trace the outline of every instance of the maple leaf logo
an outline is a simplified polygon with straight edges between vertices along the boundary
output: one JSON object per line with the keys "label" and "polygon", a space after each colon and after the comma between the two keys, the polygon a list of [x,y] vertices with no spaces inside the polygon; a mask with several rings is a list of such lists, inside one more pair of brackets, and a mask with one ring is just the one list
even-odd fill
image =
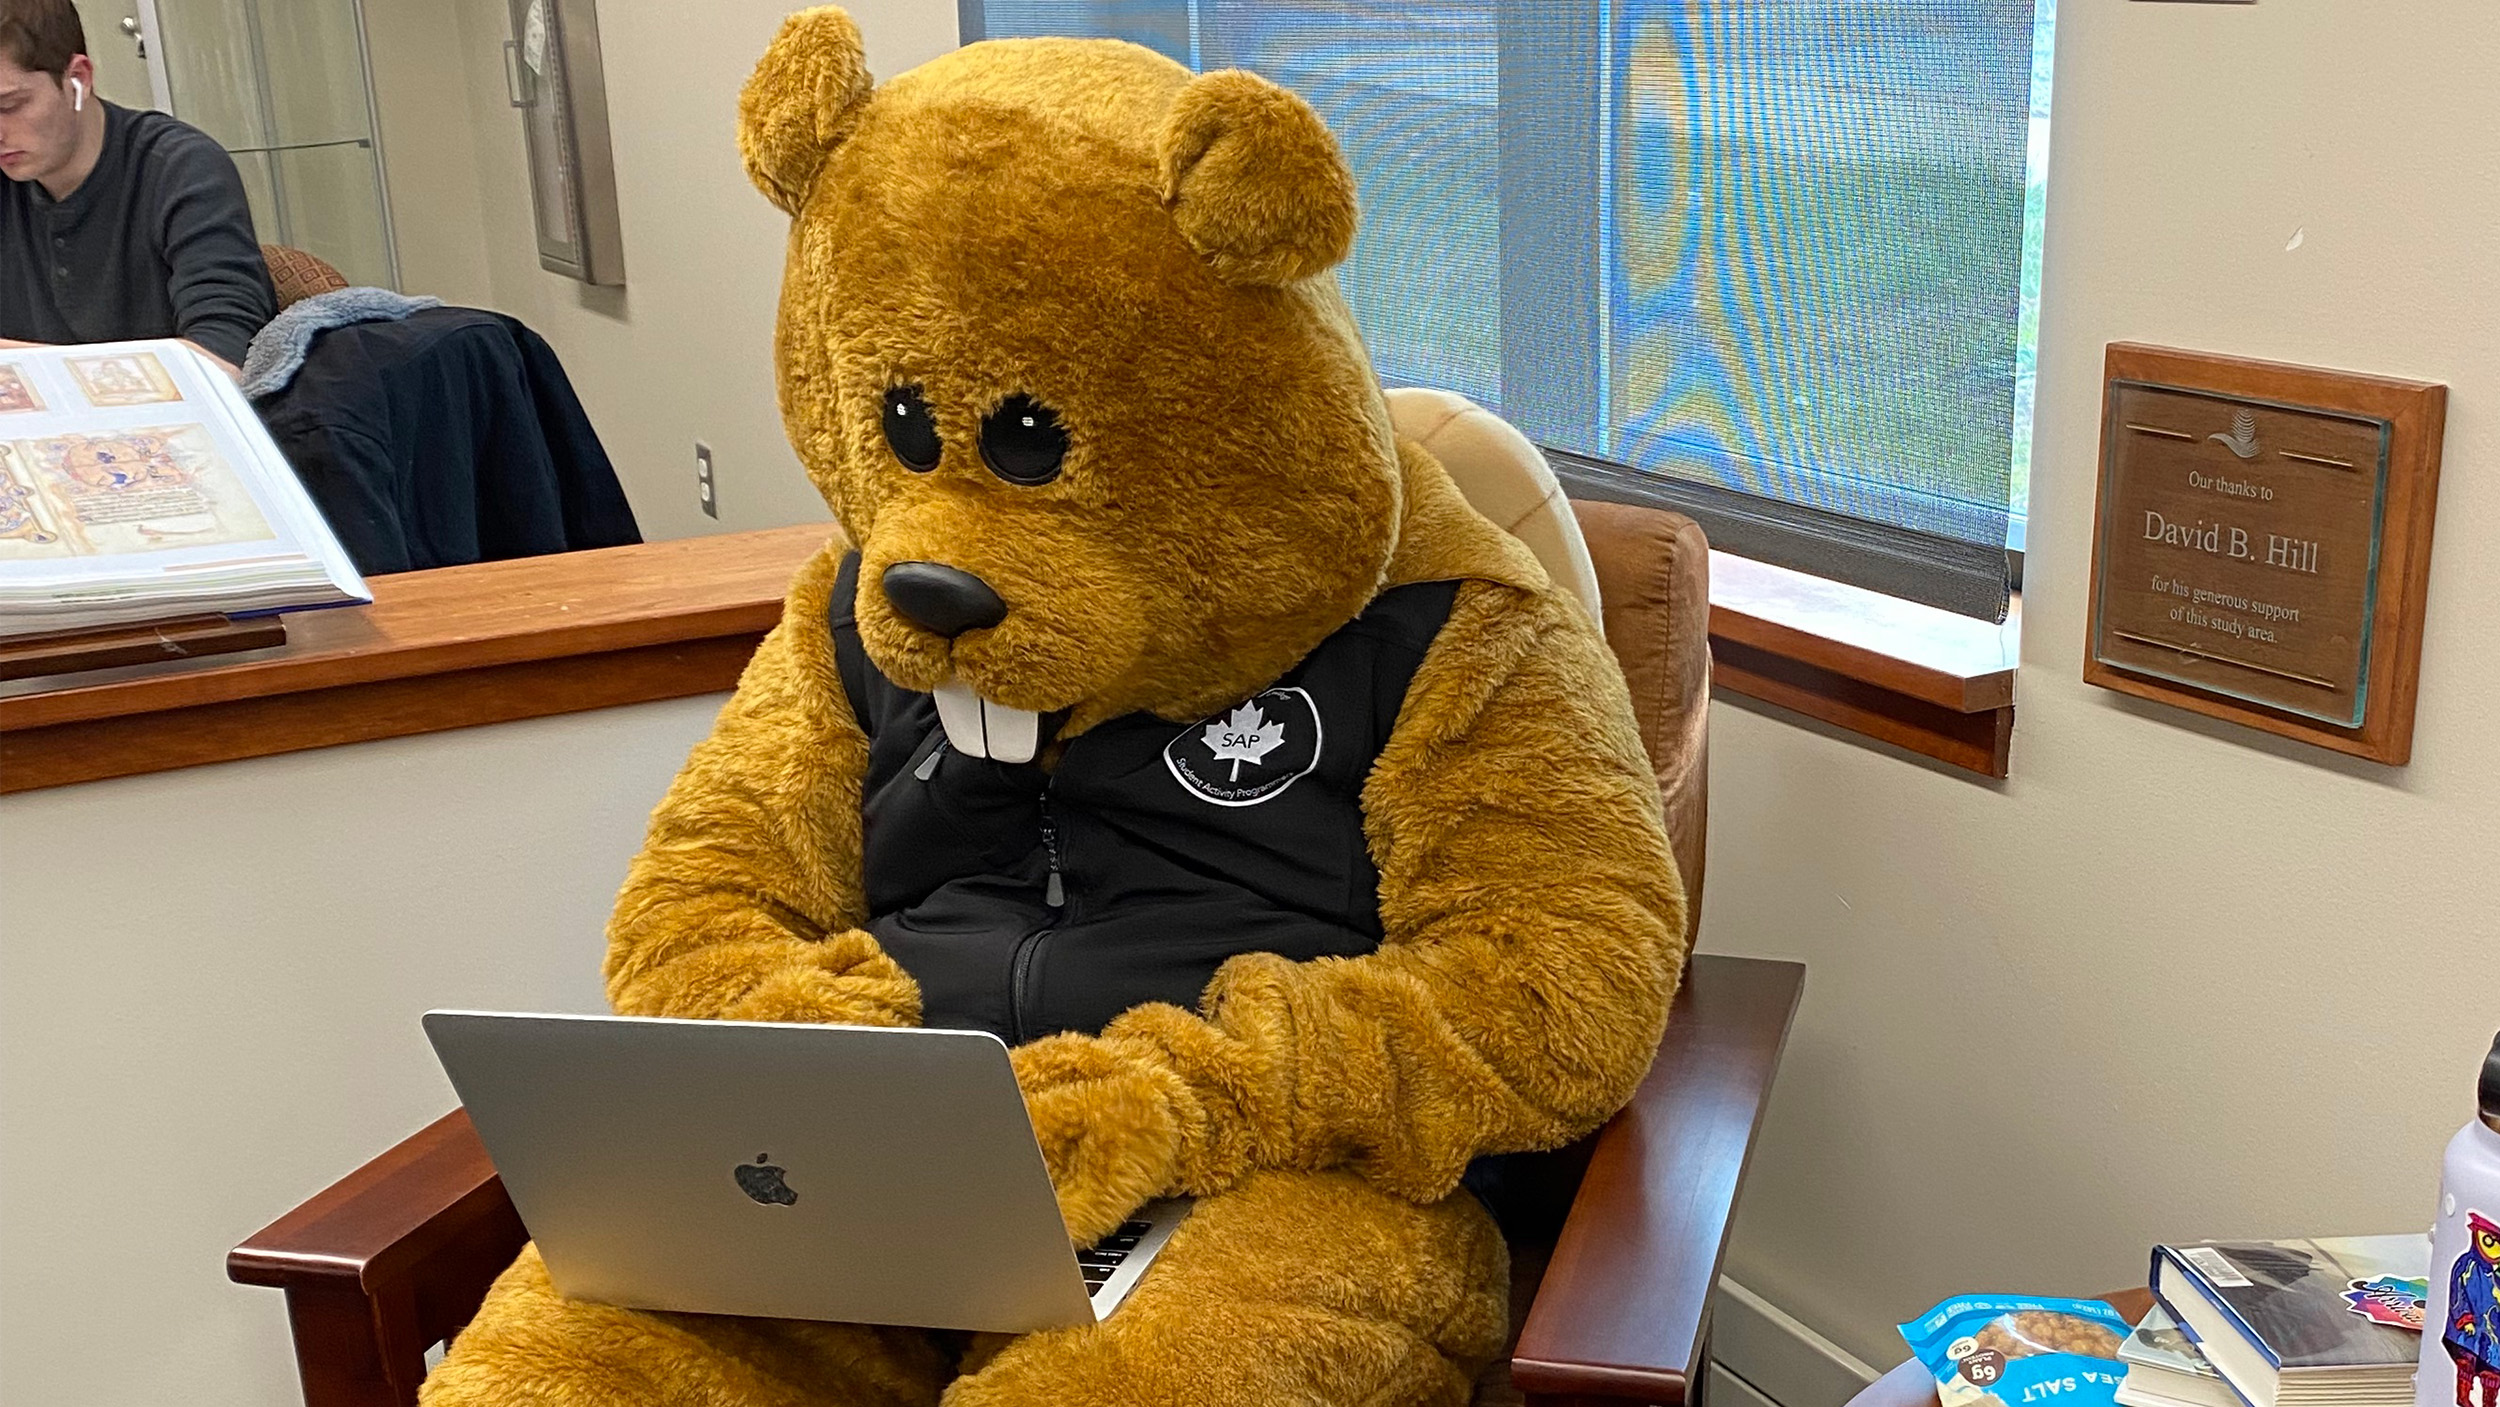
{"label": "maple leaf logo", "polygon": [[1205,725],[1203,740],[1217,762],[1230,760],[1233,764],[1229,780],[1238,781],[1241,764],[1261,765],[1265,755],[1284,744],[1284,722],[1267,720],[1254,701],[1237,706],[1229,715]]}

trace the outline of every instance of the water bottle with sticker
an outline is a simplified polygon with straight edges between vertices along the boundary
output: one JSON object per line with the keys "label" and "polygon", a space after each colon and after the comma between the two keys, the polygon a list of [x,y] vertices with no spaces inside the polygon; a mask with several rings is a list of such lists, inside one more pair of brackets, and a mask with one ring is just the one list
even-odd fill
{"label": "water bottle with sticker", "polygon": [[2500,1407],[2500,1036],[2482,1069],[2478,1093],[2479,1117],[2468,1122],[2447,1146],[2432,1245],[2421,1359],[2415,1381],[2415,1407]]}

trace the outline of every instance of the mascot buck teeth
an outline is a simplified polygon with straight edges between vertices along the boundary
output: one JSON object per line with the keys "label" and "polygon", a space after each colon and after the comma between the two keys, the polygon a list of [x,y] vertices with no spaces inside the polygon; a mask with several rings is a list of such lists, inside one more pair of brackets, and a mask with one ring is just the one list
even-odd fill
{"label": "mascot buck teeth", "polygon": [[1202,1199],[1130,1298],[1102,1324],[1014,1337],[651,1313],[564,1300],[525,1250],[423,1389],[428,1407],[788,1404],[1461,1404],[1505,1336],[1506,1248],[1469,1171],[1491,1155],[1557,1147],[1594,1129],[1628,1098],[1654,1053],[1685,956],[1685,903],[1623,680],[1592,621],[1520,544],[1470,509],[1428,454],[1399,440],[1332,272],[1355,235],[1355,185],[1328,131],[1300,99],[1247,72],[1192,73],[1146,49],[1111,41],[980,42],[876,86],[849,18],[822,8],[790,18],[743,93],[741,147],[755,184],[793,219],[776,347],[788,435],[844,532],[792,585],[784,617],[656,812],[609,926],[608,995],[628,1015],[986,1028],[1007,1040],[1071,1236],[1089,1244],[1161,1194]]}

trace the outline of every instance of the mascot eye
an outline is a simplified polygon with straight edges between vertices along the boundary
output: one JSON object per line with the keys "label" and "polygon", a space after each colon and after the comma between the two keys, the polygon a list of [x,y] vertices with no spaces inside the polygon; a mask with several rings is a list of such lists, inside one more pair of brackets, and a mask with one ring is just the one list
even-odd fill
{"label": "mascot eye", "polygon": [[1020,393],[1009,397],[983,420],[980,441],[983,458],[995,474],[1012,483],[1029,486],[1045,484],[1057,476],[1069,441],[1054,412],[1029,396]]}
{"label": "mascot eye", "polygon": [[938,465],[941,453],[941,442],[932,416],[917,385],[890,388],[884,397],[883,430],[893,454],[909,468],[921,472],[933,471]]}

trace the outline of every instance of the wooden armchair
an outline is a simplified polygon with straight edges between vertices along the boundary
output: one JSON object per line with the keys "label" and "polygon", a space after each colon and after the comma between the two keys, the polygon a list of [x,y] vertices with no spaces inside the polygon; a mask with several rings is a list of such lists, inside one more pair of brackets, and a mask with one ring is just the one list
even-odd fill
{"label": "wooden armchair", "polygon": [[[1720,956],[1694,957],[1653,1065],[1630,1105],[1594,1137],[1539,1163],[1541,1214],[1513,1219],[1513,1351],[1479,1382],[1478,1403],[1684,1403],[1696,1399],[1706,1366],[1710,1306],[1736,1198],[1804,976],[1799,964]],[[429,1351],[467,1323],[491,1281],[522,1247],[526,1234],[464,1112],[455,1110],[253,1236],[227,1257],[233,1280],[285,1289],[307,1407],[403,1407],[414,1402]],[[1610,640],[1626,673],[1698,914],[1706,782],[1707,548],[1697,527],[1675,514],[1616,504],[1573,504]],[[1455,444],[1431,446],[1447,460],[1461,456]],[[1471,425],[1453,419],[1446,433],[1462,438]]]}

